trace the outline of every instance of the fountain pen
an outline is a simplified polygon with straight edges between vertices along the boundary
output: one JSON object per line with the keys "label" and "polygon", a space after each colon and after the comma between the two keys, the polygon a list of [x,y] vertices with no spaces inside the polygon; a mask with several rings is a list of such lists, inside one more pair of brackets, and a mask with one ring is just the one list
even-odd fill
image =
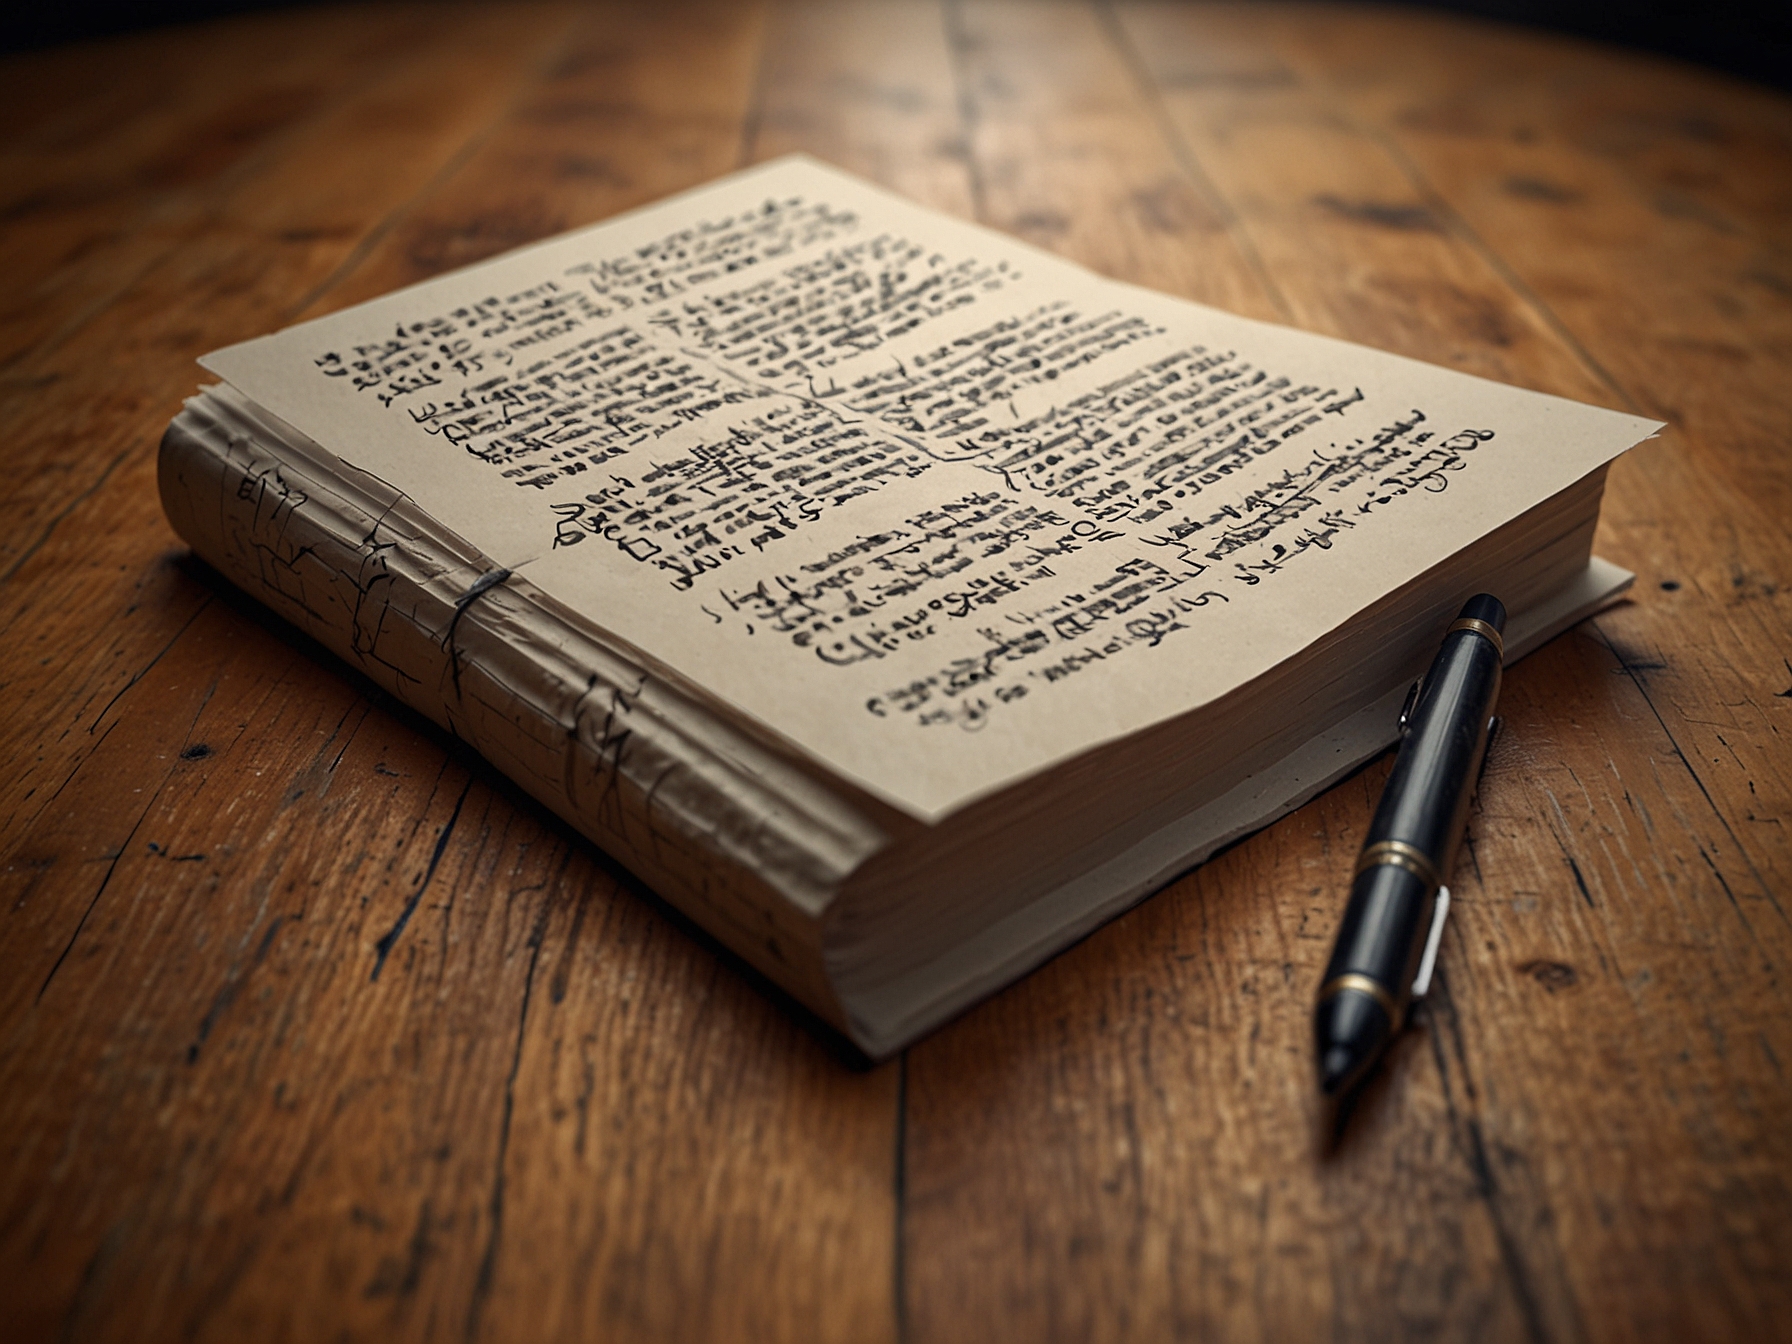
{"label": "fountain pen", "polygon": [[1315,1014],[1316,1053],[1321,1090],[1329,1100],[1342,1099],[1364,1078],[1402,1024],[1412,1001],[1427,992],[1449,903],[1446,882],[1465,828],[1468,810],[1496,721],[1491,718],[1501,680],[1505,610],[1497,598],[1483,593],[1470,599],[1448,631],[1431,667],[1409,693],[1401,714],[1399,750],[1357,861],[1348,906],[1320,989]]}

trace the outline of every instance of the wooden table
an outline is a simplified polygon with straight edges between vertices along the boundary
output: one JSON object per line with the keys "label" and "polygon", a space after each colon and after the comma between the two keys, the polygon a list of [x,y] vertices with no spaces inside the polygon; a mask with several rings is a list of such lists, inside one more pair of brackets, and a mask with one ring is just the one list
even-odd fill
{"label": "wooden table", "polygon": [[[284,12],[3,60],[0,396],[10,470],[0,494],[0,751],[0,1333],[7,1339],[1315,1339],[1792,1339],[1792,535],[1792,101],[1686,67],[1414,11],[1049,0],[726,3],[373,7]],[[609,863],[473,757],[231,594],[185,556],[160,515],[152,472],[158,433],[198,378],[195,355],[798,148],[1127,280],[1671,422],[1614,469],[1597,548],[1640,575],[1632,598],[1514,669],[1434,992],[1334,1153],[1320,1150],[1308,1036],[1311,998],[1385,760],[1203,868],[890,1064],[857,1072]],[[375,949],[412,909],[377,980]]]}

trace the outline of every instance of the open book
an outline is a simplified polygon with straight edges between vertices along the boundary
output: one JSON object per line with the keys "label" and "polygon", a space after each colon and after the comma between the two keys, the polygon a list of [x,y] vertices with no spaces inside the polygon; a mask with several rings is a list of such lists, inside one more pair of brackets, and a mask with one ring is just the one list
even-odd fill
{"label": "open book", "polygon": [[893,1051],[1231,841],[1281,815],[1391,743],[1400,699],[1465,596],[1486,589],[1512,611],[1507,656],[1515,658],[1619,593],[1631,577],[1589,554],[1606,464],[1654,424],[1225,313],[1104,279],[995,233],[930,212],[806,158],[790,157],[630,214],[205,357],[220,382],[191,399],[162,442],[161,494],[172,525],[206,561],[473,747],[873,1056]]}

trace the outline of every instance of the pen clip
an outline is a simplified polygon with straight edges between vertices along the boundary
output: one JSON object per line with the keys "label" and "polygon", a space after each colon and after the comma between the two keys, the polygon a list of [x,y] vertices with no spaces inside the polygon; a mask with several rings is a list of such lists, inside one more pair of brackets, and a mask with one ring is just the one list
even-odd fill
{"label": "pen clip", "polygon": [[1486,740],[1474,787],[1478,791],[1493,751],[1494,745],[1503,724],[1503,719],[1496,714],[1488,720]]}
{"label": "pen clip", "polygon": [[1423,999],[1429,990],[1445,922],[1450,907],[1450,893],[1447,886],[1440,886],[1437,892],[1432,922],[1416,977],[1412,987],[1412,999]]}
{"label": "pen clip", "polygon": [[1408,691],[1399,714],[1398,723],[1398,732],[1404,737],[1410,726],[1411,718],[1422,683],[1422,678],[1414,681]]}

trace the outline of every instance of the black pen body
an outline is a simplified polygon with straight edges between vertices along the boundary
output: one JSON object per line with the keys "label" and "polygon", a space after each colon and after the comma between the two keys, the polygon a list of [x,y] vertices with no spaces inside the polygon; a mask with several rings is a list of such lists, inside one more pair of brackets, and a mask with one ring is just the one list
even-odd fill
{"label": "black pen body", "polygon": [[1314,1022],[1322,1088],[1330,1095],[1349,1089],[1363,1075],[1404,1020],[1438,896],[1454,861],[1488,743],[1489,724],[1501,681],[1505,611],[1495,597],[1472,598],[1448,633],[1407,714],[1398,755],[1367,834],[1337,942],[1323,980]]}

